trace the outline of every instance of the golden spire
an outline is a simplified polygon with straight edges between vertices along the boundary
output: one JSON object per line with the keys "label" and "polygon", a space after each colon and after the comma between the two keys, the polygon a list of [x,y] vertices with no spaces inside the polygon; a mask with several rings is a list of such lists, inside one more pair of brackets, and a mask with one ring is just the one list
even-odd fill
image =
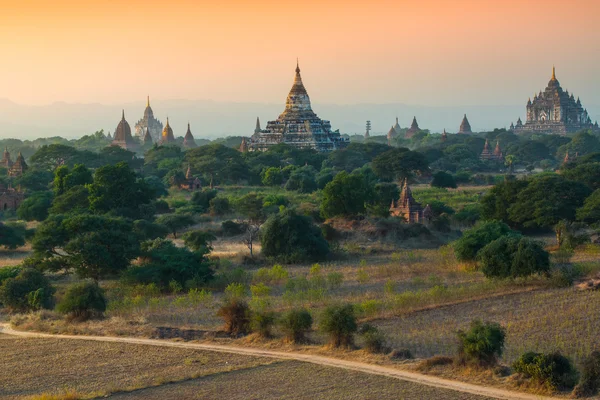
{"label": "golden spire", "polygon": [[122,111],[122,120],[125,120],[124,109]]}
{"label": "golden spire", "polygon": [[297,57],[297,65],[296,72],[299,73],[300,71],[299,64],[299,60]]}
{"label": "golden spire", "polygon": [[150,103],[149,96],[147,96],[147,107],[150,107]]}
{"label": "golden spire", "polygon": [[552,80],[556,80],[555,71],[555,67],[553,64],[552,76]]}

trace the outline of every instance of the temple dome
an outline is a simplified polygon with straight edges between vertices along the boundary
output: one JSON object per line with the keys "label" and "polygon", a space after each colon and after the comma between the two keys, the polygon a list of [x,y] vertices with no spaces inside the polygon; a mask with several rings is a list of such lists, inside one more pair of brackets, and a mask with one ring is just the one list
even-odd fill
{"label": "temple dome", "polygon": [[187,131],[184,138],[183,146],[187,148],[193,148],[197,147],[197,145],[191,132],[190,126],[189,122],[188,124]]}
{"label": "temple dome", "polygon": [[296,119],[301,120],[314,118],[315,114],[312,110],[310,99],[306,89],[303,84],[300,72],[299,64],[297,64],[293,85],[287,97],[285,110],[280,117],[280,119]]}
{"label": "temple dome", "polygon": [[559,82],[556,78],[555,72],[555,68],[553,65],[552,75],[551,79],[548,84],[548,87],[551,88],[560,87],[560,83]]}
{"label": "temple dome", "polygon": [[169,123],[169,119],[167,118],[166,124],[162,132],[162,143],[168,143],[175,142],[175,138],[173,133],[173,129],[170,127]]}
{"label": "temple dome", "polygon": [[147,121],[151,119],[154,119],[154,116],[153,111],[150,105],[150,102],[149,97],[148,95],[147,101],[147,105],[144,112],[144,119]]}
{"label": "temple dome", "polygon": [[123,109],[122,118],[117,127],[115,131],[114,137],[114,141],[116,141],[131,142],[133,138],[132,138],[130,125],[128,123],[125,119],[124,113]]}

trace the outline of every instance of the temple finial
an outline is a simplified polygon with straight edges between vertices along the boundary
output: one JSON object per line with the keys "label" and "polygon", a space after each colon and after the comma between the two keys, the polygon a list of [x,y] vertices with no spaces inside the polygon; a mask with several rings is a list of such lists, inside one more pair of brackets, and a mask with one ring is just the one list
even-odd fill
{"label": "temple finial", "polygon": [[297,65],[296,72],[299,73],[300,71],[299,64],[299,60],[297,57]]}
{"label": "temple finial", "polygon": [[555,71],[555,67],[553,64],[552,76],[552,80],[556,80]]}
{"label": "temple finial", "polygon": [[149,96],[147,96],[147,107],[150,107],[150,103]]}
{"label": "temple finial", "polygon": [[122,111],[122,120],[125,120],[124,109]]}

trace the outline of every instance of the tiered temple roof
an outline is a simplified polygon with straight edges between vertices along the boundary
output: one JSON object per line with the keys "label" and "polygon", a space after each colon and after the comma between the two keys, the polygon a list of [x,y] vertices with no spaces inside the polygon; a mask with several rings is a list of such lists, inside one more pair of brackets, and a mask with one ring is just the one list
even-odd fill
{"label": "tiered temple roof", "polygon": [[152,145],[153,141],[152,135],[151,134],[148,127],[147,129],[146,127],[145,133],[143,139],[143,143],[145,146],[149,146]]}
{"label": "tiered temple roof", "polygon": [[397,133],[393,126],[392,126],[388,132],[387,135],[388,146],[389,144],[391,147],[393,139],[397,136]]}
{"label": "tiered temple roof", "polygon": [[398,117],[396,117],[396,122],[394,126],[393,127],[397,134],[399,135],[401,132],[401,126],[400,128]]}
{"label": "tiered temple roof", "polygon": [[197,147],[197,145],[191,132],[190,126],[189,122],[188,124],[187,131],[185,135],[183,143],[183,147],[188,149]]}
{"label": "tiered temple roof", "polygon": [[293,85],[287,97],[285,111],[274,121],[269,121],[265,130],[261,130],[257,119],[257,126],[249,144],[249,151],[266,151],[271,147],[280,143],[284,143],[297,148],[314,149],[321,152],[326,152],[345,147],[350,141],[342,137],[338,131],[332,132],[330,121],[322,120],[312,111],[310,99],[302,81],[299,67],[297,64]]}
{"label": "tiered temple roof", "polygon": [[8,175],[14,177],[18,177],[23,175],[23,173],[27,171],[28,167],[28,166],[21,152],[19,152],[19,153],[16,160],[12,165],[8,171]]}
{"label": "tiered temple roof", "polygon": [[412,192],[407,182],[406,178],[403,183],[399,199],[397,201],[393,200],[390,207],[390,215],[393,216],[403,217],[407,223],[421,223],[425,222],[423,213],[424,211],[420,203],[416,202],[412,195]]}
{"label": "tiered temple roof", "polygon": [[498,141],[496,143],[495,150],[491,151],[488,139],[486,139],[483,150],[480,156],[481,161],[482,160],[489,160],[502,161],[503,159],[503,154]]}
{"label": "tiered temple roof", "polygon": [[135,126],[135,133],[137,137],[142,138],[144,137],[147,129],[149,130],[152,137],[153,142],[159,142],[161,138],[161,133],[163,129],[163,125],[162,122],[155,118],[150,104],[149,95],[147,101],[147,105],[145,109],[143,118],[138,121]]}
{"label": "tiered temple roof", "polygon": [[117,127],[115,131],[114,138],[111,145],[120,147],[124,149],[134,151],[137,149],[138,145],[134,138],[133,138],[131,134],[131,130],[130,126],[126,120],[124,115],[124,111],[123,109],[122,118]]}
{"label": "tiered temple roof", "polygon": [[461,123],[458,134],[468,134],[472,133],[471,127],[466,115],[467,114],[465,114]]}
{"label": "tiered temple roof", "polygon": [[597,124],[593,124],[591,119],[588,114],[587,110],[583,108],[579,99],[575,100],[575,97],[567,91],[564,91],[556,77],[555,69],[553,66],[552,76],[545,90],[540,92],[534,96],[533,100],[529,99],[526,106],[527,116],[526,124],[522,124],[519,120],[512,130],[516,133],[533,132],[549,134],[557,134],[564,135],[570,132],[575,132],[584,129],[591,129],[595,131],[599,131]]}
{"label": "tiered temple roof", "polygon": [[413,120],[409,129],[406,131],[405,138],[409,139],[410,138],[416,133],[420,131],[420,129],[415,116],[414,118],[413,116]]}
{"label": "tiered temple roof", "polygon": [[169,123],[169,119],[167,118],[166,124],[163,129],[160,143],[163,145],[174,143],[176,140],[173,133],[173,129],[170,127]]}

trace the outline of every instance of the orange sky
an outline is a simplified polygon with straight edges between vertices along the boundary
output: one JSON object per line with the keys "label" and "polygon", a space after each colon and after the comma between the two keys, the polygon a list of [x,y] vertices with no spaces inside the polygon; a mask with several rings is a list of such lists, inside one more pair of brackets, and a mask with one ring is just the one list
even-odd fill
{"label": "orange sky", "polygon": [[153,98],[168,99],[182,98],[282,103],[291,84],[296,57],[300,58],[304,81],[314,103],[398,102],[423,105],[520,104],[536,91],[542,89],[550,77],[552,64],[556,64],[558,78],[565,87],[581,97],[584,104],[600,104],[600,82],[597,71],[600,64],[599,0],[414,0],[348,0],[244,1],[240,0],[186,1],[0,0],[0,97],[24,104],[44,104],[58,101],[114,104],[143,99],[149,93]]}

